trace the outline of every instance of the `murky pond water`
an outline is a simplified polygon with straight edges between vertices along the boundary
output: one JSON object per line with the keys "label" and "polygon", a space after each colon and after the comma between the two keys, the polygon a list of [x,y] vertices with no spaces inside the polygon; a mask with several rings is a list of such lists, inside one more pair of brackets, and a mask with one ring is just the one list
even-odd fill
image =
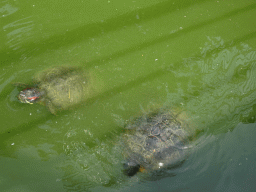
{"label": "murky pond water", "polygon": [[[251,191],[255,188],[256,128],[256,28],[255,22],[256,4],[253,0],[239,1],[178,1],[174,0],[164,1],[91,1],[83,0],[72,3],[68,1],[13,1],[5,0],[0,5],[0,23],[2,30],[0,52],[0,97],[1,117],[0,140],[0,191],[170,191]],[[189,155],[184,163],[178,167],[152,172],[143,171],[130,178],[123,174],[123,147],[122,140],[125,133],[124,126],[132,119],[161,108],[169,108],[186,113],[186,121],[191,129],[196,129],[199,133],[193,143]],[[29,105],[19,102],[17,98],[20,89],[12,84],[17,82],[31,83],[34,75],[48,68],[67,65],[80,67],[90,75],[93,88],[85,101],[71,110],[61,111],[54,115],[49,112],[46,107],[38,104]]]}

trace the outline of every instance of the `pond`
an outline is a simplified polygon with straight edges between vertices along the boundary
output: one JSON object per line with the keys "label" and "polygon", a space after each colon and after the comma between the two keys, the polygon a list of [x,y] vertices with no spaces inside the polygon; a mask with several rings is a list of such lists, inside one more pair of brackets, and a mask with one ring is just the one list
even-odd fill
{"label": "pond", "polygon": [[[0,187],[3,192],[19,191],[183,191],[255,191],[256,127],[256,27],[255,23],[256,5],[252,0],[209,1],[203,0],[153,0],[149,2],[143,0],[127,1],[105,0],[80,0],[75,3],[67,0],[54,0],[37,1],[3,0],[0,6],[0,21],[2,30],[0,52],[0,100],[1,114],[0,143]],[[124,175],[123,168],[124,161],[122,140],[125,133],[125,125],[132,119],[139,117],[152,110],[157,110],[164,108],[185,112],[188,125],[198,131],[197,138],[193,141],[189,156],[180,166],[155,172],[142,171],[131,177]],[[90,74],[89,82],[92,88],[85,101],[70,110],[58,111],[56,115],[50,113],[46,106],[36,104],[30,105],[19,102],[17,96],[20,90],[14,83],[31,83],[34,76],[42,71],[59,66],[67,66],[78,67]]]}

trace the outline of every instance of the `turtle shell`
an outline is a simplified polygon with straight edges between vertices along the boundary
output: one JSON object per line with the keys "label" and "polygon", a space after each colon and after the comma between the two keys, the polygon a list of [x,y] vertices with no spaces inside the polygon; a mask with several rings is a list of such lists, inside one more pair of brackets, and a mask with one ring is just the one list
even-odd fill
{"label": "turtle shell", "polygon": [[44,90],[45,94],[42,101],[43,101],[52,113],[56,113],[56,111],[61,110],[65,110],[71,107],[80,103],[84,98],[84,90],[87,85],[87,80],[85,75],[80,68],[74,67],[65,67],[57,67],[48,69],[38,74],[35,78],[35,82],[37,82],[39,89]]}
{"label": "turtle shell", "polygon": [[152,113],[145,116],[137,119],[126,127],[128,131],[124,136],[124,145],[125,147],[124,154],[126,161],[124,164],[124,170],[125,174],[131,176],[135,174],[141,168],[148,170],[156,170],[165,167],[169,167],[183,161],[187,154],[188,134],[186,131],[187,127],[186,123],[181,121],[177,118],[178,114],[175,115],[173,112],[164,112]]}

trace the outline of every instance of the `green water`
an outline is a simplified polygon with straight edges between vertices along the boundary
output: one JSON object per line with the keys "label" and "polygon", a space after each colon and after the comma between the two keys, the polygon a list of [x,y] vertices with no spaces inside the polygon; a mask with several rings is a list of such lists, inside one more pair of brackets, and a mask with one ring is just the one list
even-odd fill
{"label": "green water", "polygon": [[[151,191],[253,191],[255,187],[256,115],[256,3],[251,0],[240,1],[236,0],[228,1],[159,1],[111,1],[55,1],[7,1],[0,3],[0,25],[2,30],[0,37],[0,102],[1,116],[0,139],[0,191]],[[130,179],[122,174],[122,149],[120,142],[125,122],[131,118],[141,115],[146,111],[163,107],[177,108],[186,112],[188,122],[198,129],[204,131],[196,142],[189,158],[182,166],[158,175],[153,173],[140,173]],[[30,82],[34,74],[50,67],[62,65],[79,66],[92,74],[94,89],[88,100],[72,110],[60,112],[55,117],[43,106],[18,103],[17,96],[19,90],[11,84],[17,82]]]}

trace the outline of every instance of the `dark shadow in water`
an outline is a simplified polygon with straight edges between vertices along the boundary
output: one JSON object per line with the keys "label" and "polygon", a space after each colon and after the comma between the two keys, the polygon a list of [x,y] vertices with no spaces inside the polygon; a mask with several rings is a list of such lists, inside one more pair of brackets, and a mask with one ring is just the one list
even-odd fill
{"label": "dark shadow in water", "polygon": [[[102,35],[102,33],[106,33],[118,30],[128,26],[148,21],[149,20],[157,18],[175,11],[179,9],[183,9],[192,5],[204,2],[205,0],[196,1],[180,0],[174,0],[172,1],[165,1],[152,6],[140,9],[121,15],[108,19],[102,22],[99,22],[88,24],[70,31],[68,31],[62,34],[58,34],[54,35],[47,39],[41,42],[35,43],[29,43],[21,47],[19,51],[8,48],[0,50],[1,65],[7,65],[15,61],[19,61],[21,57],[27,57],[27,51],[31,55],[35,56],[43,53],[50,50],[54,50],[84,41],[88,40],[90,38]],[[138,15],[139,19],[136,19]]]}
{"label": "dark shadow in water", "polygon": [[[168,73],[172,73],[170,69],[162,68],[164,69],[159,69],[145,76],[141,77],[139,77],[133,81],[131,81],[122,85],[106,91],[98,95],[87,100],[87,102],[83,105],[82,106],[90,105],[94,103],[96,101],[100,99],[101,100],[109,99],[109,98],[118,94],[121,92],[124,92],[132,88],[149,81],[153,81],[153,80],[162,76]],[[53,115],[49,112],[49,113],[43,116],[42,118],[24,123],[16,127],[11,128],[7,132],[0,134],[0,146],[3,150],[4,146],[4,141],[22,132],[31,130],[34,126],[33,127],[30,125],[37,125],[43,123],[49,119],[51,119]],[[256,33],[256,32],[252,32],[252,33],[246,35],[225,43],[224,44],[221,48],[216,48],[212,50],[211,49],[209,53],[207,51],[207,54],[220,52],[225,49],[227,48],[236,45],[231,42],[235,42],[238,43],[255,37]],[[1,94],[1,100],[5,99],[7,95],[11,92],[1,91],[6,93],[5,94]],[[60,116],[64,115],[68,115],[70,111],[62,111]],[[182,67],[182,65],[178,65],[176,62],[175,66]],[[200,57],[200,53],[194,57]],[[55,116],[56,120],[60,117],[59,116]],[[202,92],[199,93],[203,93],[203,90]],[[191,98],[186,98],[189,99]]]}

